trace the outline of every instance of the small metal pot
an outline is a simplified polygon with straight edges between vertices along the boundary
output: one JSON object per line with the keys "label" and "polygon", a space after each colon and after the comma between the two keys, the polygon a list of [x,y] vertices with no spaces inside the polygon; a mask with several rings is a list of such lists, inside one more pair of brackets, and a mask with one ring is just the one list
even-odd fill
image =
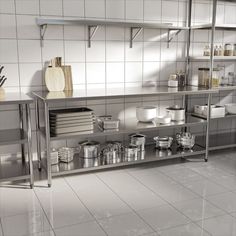
{"label": "small metal pot", "polygon": [[185,109],[178,106],[174,106],[172,107],[166,108],[167,115],[171,116],[171,120],[176,121],[181,121],[185,120]]}
{"label": "small metal pot", "polygon": [[169,149],[171,147],[173,140],[173,138],[171,137],[166,137],[168,136],[162,137],[157,136],[157,137],[152,138],[154,139],[155,142],[156,140],[156,148],[159,149]]}
{"label": "small metal pot", "polygon": [[94,141],[86,141],[84,142],[80,142],[79,145],[83,151],[83,157],[86,158],[98,158],[99,151],[100,147],[100,144],[98,142]]}
{"label": "small metal pot", "polygon": [[138,150],[139,150],[137,145],[130,144],[130,145],[125,147],[125,160],[128,161],[133,161],[138,159]]}
{"label": "small metal pot", "polygon": [[131,134],[130,137],[130,143],[134,145],[138,146],[139,151],[145,151],[145,144],[146,136],[142,134]]}

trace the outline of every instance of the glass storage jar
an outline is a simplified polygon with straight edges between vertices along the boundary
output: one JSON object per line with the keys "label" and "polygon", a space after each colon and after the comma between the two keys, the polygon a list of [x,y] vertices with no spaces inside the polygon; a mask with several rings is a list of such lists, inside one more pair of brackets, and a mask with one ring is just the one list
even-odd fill
{"label": "glass storage jar", "polygon": [[[203,87],[209,87],[210,70],[210,68],[199,68],[198,71],[198,86]],[[220,69],[218,68],[213,68],[212,77],[212,87],[218,87],[220,84]]]}

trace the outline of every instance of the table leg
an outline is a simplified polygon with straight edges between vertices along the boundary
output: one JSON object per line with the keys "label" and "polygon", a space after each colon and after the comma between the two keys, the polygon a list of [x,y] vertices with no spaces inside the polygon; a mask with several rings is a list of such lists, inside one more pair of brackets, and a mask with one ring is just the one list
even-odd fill
{"label": "table leg", "polygon": [[45,123],[45,129],[46,151],[47,167],[48,184],[48,187],[51,187],[52,183],[52,179],[51,166],[50,149],[50,133],[49,116],[49,108],[47,102],[44,102],[44,107]]}
{"label": "table leg", "polygon": [[31,117],[30,104],[26,104],[26,117],[27,131],[28,147],[28,157],[30,172],[30,185],[32,189],[34,185],[34,181],[33,166],[32,149],[32,136],[31,121]]}
{"label": "table leg", "polygon": [[[19,114],[20,128],[22,131],[21,135],[23,136],[24,134],[24,126],[23,111],[23,105],[21,104],[19,104]],[[25,163],[25,153],[24,144],[21,144],[21,152],[22,162]]]}
{"label": "table leg", "polygon": [[41,159],[42,161],[41,156],[41,140],[40,129],[40,125],[39,121],[40,123],[39,112],[39,103],[38,99],[35,99],[35,111],[36,127],[36,132],[37,146],[37,150],[38,164],[38,168],[40,172],[41,170]]}

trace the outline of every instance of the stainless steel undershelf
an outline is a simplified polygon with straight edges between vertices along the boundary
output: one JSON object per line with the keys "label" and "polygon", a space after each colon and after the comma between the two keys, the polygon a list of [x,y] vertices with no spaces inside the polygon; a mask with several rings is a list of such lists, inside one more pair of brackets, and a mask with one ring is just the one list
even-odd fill
{"label": "stainless steel undershelf", "polygon": [[[224,133],[214,134],[210,135],[210,139],[209,150],[213,150],[224,149],[235,147],[236,147],[236,133],[232,132],[233,133]],[[196,138],[198,144],[205,146],[205,136],[200,136]]]}
{"label": "stainless steel undershelf", "polygon": [[138,87],[118,88],[100,89],[82,90],[78,90],[59,92],[37,91],[33,92],[33,95],[45,102],[52,102],[73,101],[78,100],[101,99],[106,99],[131,97],[135,97],[146,96],[144,97],[163,95],[189,95],[212,94],[220,92],[216,89],[210,89],[192,86],[188,86],[183,88],[170,88],[166,86],[159,86],[157,87]]}
{"label": "stainless steel undershelf", "polygon": [[8,160],[1,160],[0,158],[0,182],[12,181],[21,180],[25,180],[30,179],[29,169],[28,166],[28,162],[24,163],[22,163],[22,161],[18,159],[17,160],[12,158]]}
{"label": "stainless steel undershelf", "polygon": [[[120,129],[118,130],[103,131],[100,129],[95,125],[94,131],[89,132],[71,133],[63,135],[51,137],[51,141],[53,141],[65,139],[72,139],[78,137],[87,137],[85,138],[91,137],[104,136],[108,136],[120,134],[125,134],[137,132],[145,132],[171,128],[191,127],[201,125],[206,125],[207,121],[206,120],[189,115],[186,117],[186,121],[177,122],[173,122],[173,121],[169,124],[164,125],[152,123],[145,123],[139,122],[135,119],[137,118],[132,119],[128,119],[124,121],[121,121]],[[41,132],[44,137],[45,137],[45,129],[41,127]]]}
{"label": "stainless steel undershelf", "polygon": [[194,150],[185,150],[185,151],[177,149],[177,147],[173,146],[171,150],[167,151],[160,151],[156,149],[155,150],[155,145],[148,145],[150,146],[146,146],[144,159],[142,159],[131,161],[124,161],[124,160],[119,163],[109,164],[103,164],[101,160],[99,159],[96,160],[92,159],[86,160],[82,158],[77,155],[75,156],[73,161],[68,164],[66,163],[60,163],[57,165],[53,165],[52,168],[52,176],[57,176],[84,172],[100,170],[105,169],[118,167],[132,165],[145,163],[158,161],[183,157],[187,157],[192,156],[205,154],[205,149],[197,145],[192,149]]}
{"label": "stainless steel undershelf", "polygon": [[6,130],[0,130],[0,145],[6,145],[19,144],[23,144],[27,142],[27,137],[26,132],[21,129],[10,129]]}

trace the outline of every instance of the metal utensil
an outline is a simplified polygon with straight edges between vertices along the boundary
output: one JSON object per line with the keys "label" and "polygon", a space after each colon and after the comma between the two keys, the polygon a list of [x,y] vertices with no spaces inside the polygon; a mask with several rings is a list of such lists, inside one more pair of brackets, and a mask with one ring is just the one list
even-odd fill
{"label": "metal utensil", "polygon": [[0,86],[1,88],[5,82],[7,79],[8,78],[5,78],[1,81]]}
{"label": "metal utensil", "polygon": [[4,70],[4,66],[1,66],[0,69],[0,73],[1,75],[3,68]]}

